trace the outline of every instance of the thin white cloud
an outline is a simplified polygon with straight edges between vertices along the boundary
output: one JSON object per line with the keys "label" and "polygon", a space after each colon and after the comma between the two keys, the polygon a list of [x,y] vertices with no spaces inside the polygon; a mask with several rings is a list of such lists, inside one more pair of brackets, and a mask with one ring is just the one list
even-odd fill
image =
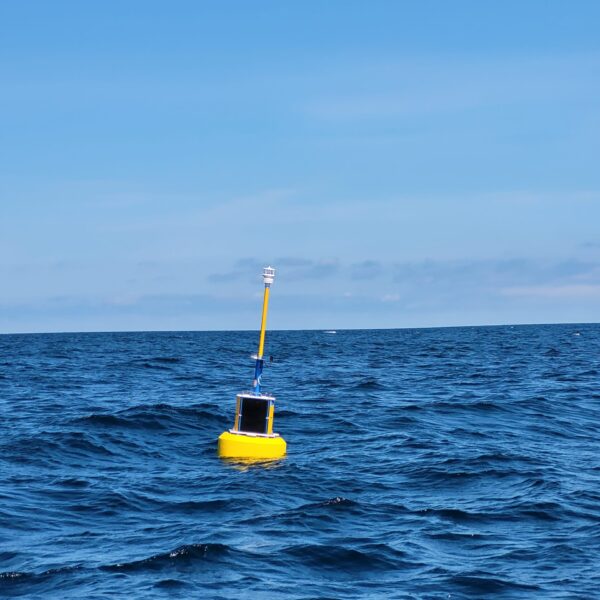
{"label": "thin white cloud", "polygon": [[401,296],[398,294],[386,294],[381,297],[382,302],[398,302],[401,300]]}
{"label": "thin white cloud", "polygon": [[568,284],[564,285],[522,286],[505,288],[500,291],[503,295],[513,297],[552,298],[563,299],[591,299],[596,298],[600,299],[600,284]]}
{"label": "thin white cloud", "polygon": [[[337,121],[369,119],[392,119],[458,112],[483,108],[519,106],[569,100],[598,89],[598,84],[589,78],[589,71],[599,69],[600,56],[585,54],[554,56],[474,59],[453,58],[406,60],[391,64],[355,63],[337,67],[337,73],[332,73],[329,83],[325,83],[319,88],[326,91],[305,104],[305,112],[312,117]],[[368,91],[362,86],[362,81],[369,81]]]}

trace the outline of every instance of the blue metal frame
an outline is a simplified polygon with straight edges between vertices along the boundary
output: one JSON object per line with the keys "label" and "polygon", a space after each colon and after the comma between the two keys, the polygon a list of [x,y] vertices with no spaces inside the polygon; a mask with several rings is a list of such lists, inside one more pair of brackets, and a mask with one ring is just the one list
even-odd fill
{"label": "blue metal frame", "polygon": [[256,360],[254,376],[253,385],[253,392],[260,395],[261,387],[261,378],[264,364],[264,360],[261,358],[257,358]]}

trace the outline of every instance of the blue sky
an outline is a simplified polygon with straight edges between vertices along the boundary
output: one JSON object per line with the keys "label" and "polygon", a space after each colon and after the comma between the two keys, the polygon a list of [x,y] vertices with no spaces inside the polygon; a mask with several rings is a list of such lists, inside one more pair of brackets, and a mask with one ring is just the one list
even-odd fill
{"label": "blue sky", "polygon": [[600,2],[329,1],[99,2],[25,2],[5,0],[0,6],[0,332],[193,329],[253,329],[259,325],[261,266],[271,263],[278,269],[269,324],[275,328],[409,327],[482,324],[600,321],[600,17]]}

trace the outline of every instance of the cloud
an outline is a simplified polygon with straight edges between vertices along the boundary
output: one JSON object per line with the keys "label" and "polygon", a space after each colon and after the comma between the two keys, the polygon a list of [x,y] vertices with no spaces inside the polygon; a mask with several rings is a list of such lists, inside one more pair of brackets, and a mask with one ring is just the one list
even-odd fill
{"label": "cloud", "polygon": [[283,257],[275,260],[274,264],[278,265],[278,267],[288,267],[292,268],[299,267],[308,267],[314,262],[305,258],[291,257]]}
{"label": "cloud", "polygon": [[[271,322],[272,328],[355,327],[389,327],[494,323],[587,321],[597,320],[600,295],[600,262],[575,260],[552,261],[521,258],[488,260],[433,260],[395,263],[366,259],[360,262],[345,263],[336,259],[313,259],[292,256],[273,263],[278,270]],[[39,295],[33,300],[3,297],[0,301],[0,331],[84,331],[95,330],[252,329],[260,310],[262,261],[249,257],[242,257],[209,276],[208,281],[197,286],[141,285],[135,289],[130,286],[104,294],[89,290],[84,294],[73,293],[43,297]],[[197,265],[186,265],[185,272],[195,269]]]}
{"label": "cloud", "polygon": [[[557,302],[578,299],[584,301],[594,298],[600,285],[600,272],[598,264],[576,260],[558,261],[542,261],[527,259],[495,260],[429,261],[396,264],[393,268],[393,286],[385,290],[388,295],[399,295],[398,303],[404,310],[424,313],[445,310],[456,310],[468,315],[474,311],[491,310],[499,314],[511,308],[518,314],[529,314],[532,308],[527,299],[538,298],[542,309],[545,299],[548,305],[557,306]],[[534,314],[521,320],[533,320]]]}
{"label": "cloud", "polygon": [[461,286],[470,288],[475,287],[495,288],[506,285],[555,283],[560,281],[597,276],[599,267],[596,263],[577,260],[567,260],[554,262],[528,259],[509,259],[505,260],[468,260],[446,261],[427,261],[396,264],[394,268],[394,278],[396,282],[406,284],[443,287],[448,286],[454,288]]}
{"label": "cloud", "polygon": [[[277,272],[278,278],[282,276],[288,281],[305,281],[322,279],[336,275],[340,270],[339,260],[333,259],[312,260],[303,258],[288,257],[281,260],[273,261]],[[259,261],[253,258],[244,258],[236,261],[232,269],[217,273],[213,273],[208,276],[209,282],[234,282],[244,279],[256,281],[260,275],[267,261]]]}
{"label": "cloud", "polygon": [[560,285],[530,286],[506,288],[501,291],[504,295],[514,297],[555,298],[563,299],[577,299],[596,298],[600,299],[600,284],[571,284],[569,285]]}
{"label": "cloud", "polygon": [[401,296],[398,294],[386,294],[381,298],[382,302],[398,302],[401,300]]}
{"label": "cloud", "polygon": [[262,272],[263,267],[266,266],[259,261],[253,258],[240,258],[235,263],[232,269],[209,274],[207,278],[209,282],[219,283],[228,282],[234,282],[251,278],[252,280],[256,280]]}
{"label": "cloud", "polygon": [[70,318],[90,317],[100,318],[118,315],[126,315],[148,316],[156,318],[175,316],[208,315],[207,322],[211,322],[211,315],[235,314],[255,310],[257,306],[257,301],[250,296],[198,294],[124,294],[108,296],[103,298],[94,298],[77,295],[57,296],[26,302],[6,302],[0,303],[3,318],[9,319],[16,317],[27,316],[62,317],[67,325]]}
{"label": "cloud", "polygon": [[383,271],[382,265],[379,261],[371,260],[366,260],[362,262],[350,265],[350,277],[355,280],[370,280],[376,278]]}
{"label": "cloud", "polygon": [[[381,120],[447,114],[490,108],[534,105],[546,102],[548,98],[567,100],[591,89],[587,70],[598,67],[598,57],[594,55],[573,54],[558,60],[556,56],[523,58],[471,58],[467,61],[457,58],[406,60],[390,64],[354,64],[351,69],[335,73],[304,106],[305,112],[315,118],[338,121],[368,119]],[[365,80],[369,80],[370,86],[362,85]]]}
{"label": "cloud", "polygon": [[596,249],[600,248],[600,241],[589,241],[581,244],[581,247],[588,249]]}
{"label": "cloud", "polygon": [[[436,296],[443,297],[480,296],[484,294],[504,294],[504,290],[540,286],[593,285],[600,282],[600,263],[575,259],[557,261],[528,259],[524,258],[473,260],[431,260],[388,263],[370,259],[355,263],[346,264],[336,259],[310,259],[299,257],[289,257],[272,262],[277,270],[277,281],[288,287],[303,283],[306,292],[317,292],[321,294],[341,294],[349,291],[353,294],[371,293],[371,281],[377,279],[378,297]],[[228,269],[209,275],[209,282],[219,282],[258,281],[265,262],[252,258],[240,258]]]}
{"label": "cloud", "polygon": [[332,276],[338,273],[340,269],[339,261],[335,260],[321,260],[315,262],[308,266],[297,270],[293,276],[297,279],[321,279]]}

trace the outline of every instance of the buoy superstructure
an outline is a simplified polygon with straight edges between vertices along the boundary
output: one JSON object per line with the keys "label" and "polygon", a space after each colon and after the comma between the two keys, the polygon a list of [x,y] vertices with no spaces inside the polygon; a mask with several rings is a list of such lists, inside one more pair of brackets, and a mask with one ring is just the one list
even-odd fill
{"label": "buoy superstructure", "polygon": [[218,441],[218,455],[223,458],[258,459],[267,459],[280,458],[286,454],[286,441],[278,434],[273,432],[275,397],[261,392],[261,381],[264,364],[263,354],[264,350],[270,289],[275,277],[275,269],[270,266],[263,269],[264,293],[258,353],[254,356],[255,364],[252,391],[238,393],[236,397],[236,409],[233,427],[219,436]]}

